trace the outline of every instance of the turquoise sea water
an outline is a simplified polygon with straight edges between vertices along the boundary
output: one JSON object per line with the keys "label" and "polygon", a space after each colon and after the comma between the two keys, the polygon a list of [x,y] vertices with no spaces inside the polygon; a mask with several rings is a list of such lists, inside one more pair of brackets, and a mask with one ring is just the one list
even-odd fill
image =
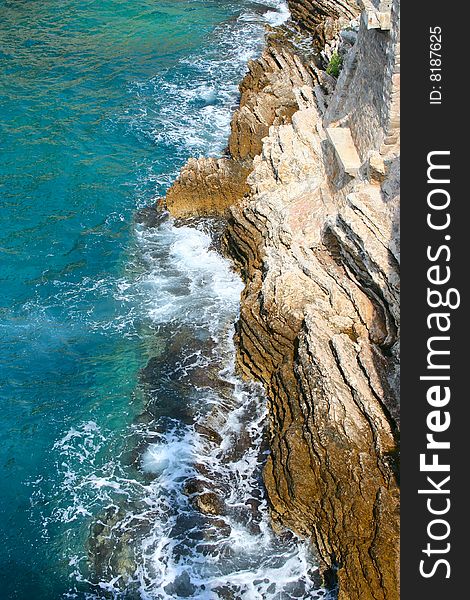
{"label": "turquoise sea water", "polygon": [[[221,427],[228,440],[243,429],[260,448],[263,416],[262,399],[257,390],[244,387],[233,377],[231,337],[241,285],[226,263],[211,250],[206,232],[166,224],[156,232],[133,223],[134,212],[163,194],[188,156],[219,154],[226,144],[231,111],[237,100],[237,86],[248,59],[260,52],[265,24],[280,22],[287,15],[283,3],[224,0],[87,0],[0,0],[0,392],[1,396],[0,445],[0,598],[36,600],[66,598],[271,598],[312,597],[314,587],[306,565],[306,548],[294,540],[275,541],[263,513],[251,533],[234,517],[211,549],[196,544],[208,522],[199,522],[180,488],[199,463],[223,479],[232,512],[251,494],[262,496],[259,480],[259,450],[222,461],[220,450],[208,449],[192,430],[194,419],[221,403],[223,387],[231,389],[232,417]],[[213,390],[207,381],[194,385],[194,373],[212,366],[222,370],[224,384]],[[111,556],[102,538],[97,542],[97,521],[119,549],[118,558]]]}

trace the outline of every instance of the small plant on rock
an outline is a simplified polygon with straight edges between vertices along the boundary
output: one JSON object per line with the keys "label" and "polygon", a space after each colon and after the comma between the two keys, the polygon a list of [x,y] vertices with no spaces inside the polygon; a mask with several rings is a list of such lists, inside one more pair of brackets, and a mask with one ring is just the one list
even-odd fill
{"label": "small plant on rock", "polygon": [[342,67],[343,60],[339,53],[335,51],[332,55],[326,70],[328,74],[336,78],[338,77]]}

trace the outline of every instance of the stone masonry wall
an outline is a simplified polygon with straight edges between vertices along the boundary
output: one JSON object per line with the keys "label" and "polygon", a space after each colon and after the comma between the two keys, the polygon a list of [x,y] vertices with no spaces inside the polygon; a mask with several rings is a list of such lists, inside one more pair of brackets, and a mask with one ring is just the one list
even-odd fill
{"label": "stone masonry wall", "polygon": [[357,43],[349,54],[338,82],[333,100],[329,104],[325,117],[325,125],[336,122],[349,127],[356,146],[362,159],[369,150],[379,150],[383,143],[389,146],[397,144],[399,132],[399,68],[400,64],[399,41],[399,1],[394,0],[392,11],[392,30],[368,29],[363,18],[361,18]]}

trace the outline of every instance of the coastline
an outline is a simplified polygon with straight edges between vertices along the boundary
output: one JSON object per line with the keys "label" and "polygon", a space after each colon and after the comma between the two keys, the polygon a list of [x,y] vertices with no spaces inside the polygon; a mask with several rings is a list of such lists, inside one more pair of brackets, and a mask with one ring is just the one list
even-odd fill
{"label": "coastline", "polygon": [[[206,227],[175,228],[172,221],[153,228],[134,221],[133,214],[163,192],[190,155],[222,153],[246,60],[261,53],[266,21],[278,20],[277,2],[192,1],[123,5],[110,0],[104,7],[73,2],[65,13],[54,1],[32,7],[10,2],[0,34],[9,52],[4,66],[12,83],[5,104],[18,128],[7,127],[8,151],[2,155],[1,176],[7,178],[11,204],[3,216],[2,243],[8,252],[2,326],[6,338],[3,376],[8,380],[2,455],[5,484],[2,531],[5,542],[0,560],[2,589],[6,596],[56,598],[66,595],[85,597],[170,597],[193,590],[197,598],[243,594],[270,598],[295,592],[302,597],[315,597],[319,587],[316,565],[305,564],[309,548],[292,536],[275,537],[269,524],[259,460],[265,461],[264,429],[258,417],[266,411],[260,388],[233,378],[233,324],[238,315],[241,280],[217,253]],[[218,407],[231,410],[213,432],[199,422]],[[223,515],[200,512],[215,507],[223,508]],[[38,76],[37,66],[45,66],[44,77]]]}
{"label": "coastline", "polygon": [[383,0],[289,0],[292,19],[286,22],[288,0],[190,0],[124,4],[111,0],[99,5],[70,1],[66,10],[55,2],[4,4],[0,36],[4,48],[0,74],[7,83],[1,129],[7,143],[0,161],[0,176],[5,194],[1,240],[5,260],[2,313],[4,402],[1,459],[4,483],[0,574],[4,596],[50,600],[58,597],[246,599],[307,598],[318,600],[397,598],[398,456],[399,418],[397,395],[399,327],[398,298],[399,65],[398,4]]}
{"label": "coastline", "polygon": [[[184,596],[230,597],[236,593],[268,598],[284,592],[299,597],[334,599],[334,591],[323,588],[316,555],[308,542],[286,531],[276,536],[270,522],[261,473],[267,451],[265,437],[266,408],[261,386],[242,380],[235,371],[233,330],[242,282],[223,257],[221,219],[218,209],[203,216],[177,215],[171,220],[160,199],[156,207],[146,207],[137,211],[134,218],[138,238],[149,259],[148,281],[155,277],[159,291],[151,317],[156,330],[155,349],[139,377],[145,407],[135,423],[139,432],[132,457],[147,483],[143,499],[120,502],[118,511],[104,511],[95,518],[88,540],[88,551],[91,570],[89,584],[106,588],[111,593],[136,593],[138,588],[163,597]],[[217,165],[218,159],[208,158],[207,165]],[[227,184],[232,185],[234,173],[228,173]]]}
{"label": "coastline", "polygon": [[[263,473],[273,520],[313,540],[323,561],[324,580],[339,580],[339,599],[398,599],[398,505],[397,467],[399,424],[397,379],[399,338],[398,287],[399,74],[399,3],[389,6],[390,28],[368,29],[355,4],[328,3],[330,10],[320,23],[304,19],[316,2],[290,2],[299,38],[278,29],[270,33],[262,58],[249,63],[249,70],[240,86],[240,106],[233,116],[227,156],[217,159],[190,159],[166,197],[166,206],[174,217],[222,215],[228,222],[221,246],[237,267],[245,282],[236,336],[238,371],[246,378],[262,382],[268,395],[270,457]],[[338,80],[325,72],[328,57],[341,51],[344,65]],[[314,61],[303,50],[314,35],[316,50],[328,42]]]}

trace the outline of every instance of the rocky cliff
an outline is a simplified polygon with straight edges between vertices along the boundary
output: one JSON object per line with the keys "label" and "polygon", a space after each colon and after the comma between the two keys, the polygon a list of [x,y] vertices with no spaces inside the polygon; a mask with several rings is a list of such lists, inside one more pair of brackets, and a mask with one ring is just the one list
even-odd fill
{"label": "rocky cliff", "polygon": [[[271,450],[264,475],[274,520],[312,538],[323,562],[324,571],[338,582],[340,600],[398,599],[399,497],[397,478],[399,415],[398,401],[399,291],[398,198],[399,170],[399,3],[364,1],[360,7],[350,0],[289,0],[293,23],[270,34],[262,57],[252,63],[240,87],[241,103],[233,118],[227,157],[191,160],[167,195],[167,207],[176,216],[223,214],[228,219],[222,245],[242,273],[245,283],[236,331],[239,372],[264,383],[269,405],[269,439]],[[324,72],[333,53],[342,57],[342,69],[338,78]]]}

